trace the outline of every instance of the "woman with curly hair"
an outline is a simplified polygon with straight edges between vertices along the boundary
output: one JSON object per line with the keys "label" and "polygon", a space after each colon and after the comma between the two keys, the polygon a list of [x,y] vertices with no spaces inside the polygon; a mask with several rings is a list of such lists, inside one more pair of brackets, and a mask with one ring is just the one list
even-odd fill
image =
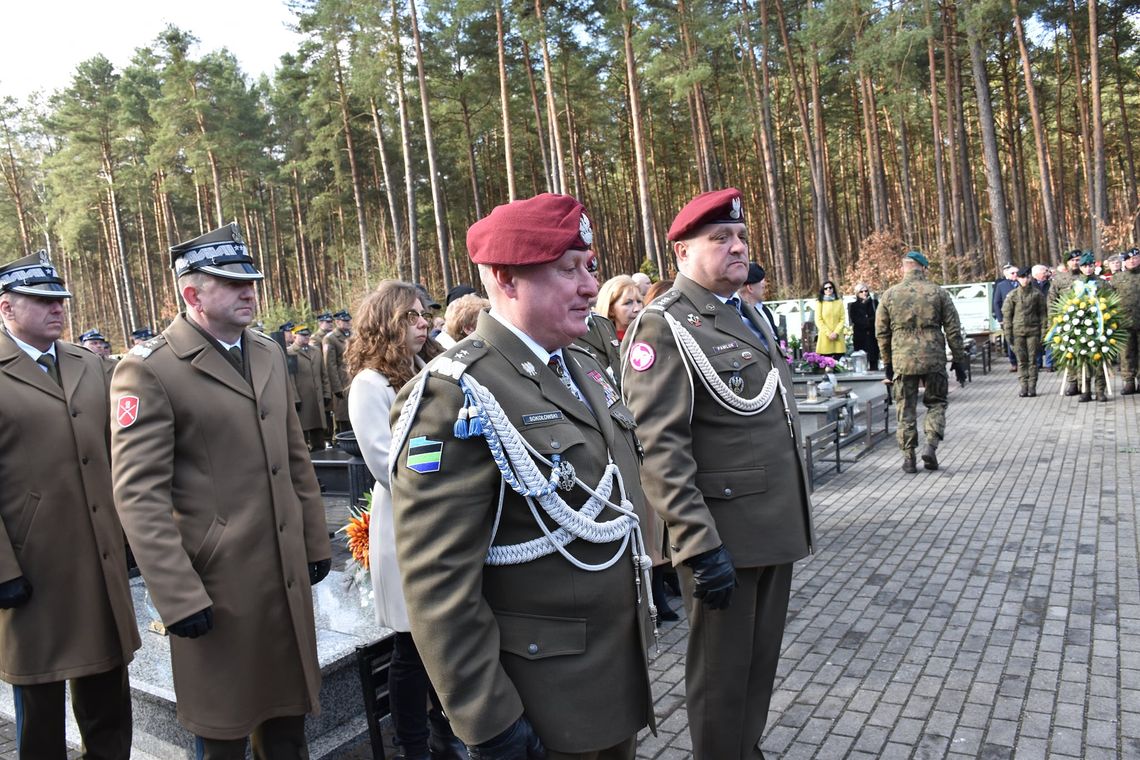
{"label": "woman with curly hair", "polygon": [[[467,757],[442,712],[411,635],[396,557],[391,496],[388,483],[389,457],[391,443],[390,412],[399,389],[443,349],[429,337],[432,314],[425,309],[413,284],[387,279],[365,297],[356,311],[355,330],[345,357],[351,381],[349,415],[366,464],[376,480],[373,490],[369,535],[369,561],[377,622],[396,631],[394,652],[389,672],[390,706],[396,738],[407,760],[445,757],[458,759]],[[432,708],[429,712],[424,709],[430,697]]]}
{"label": "woman with curly hair", "polygon": [[846,352],[844,304],[833,281],[827,280],[822,285],[815,306],[815,318],[818,329],[818,336],[816,346],[816,353],[838,359],[844,356]]}

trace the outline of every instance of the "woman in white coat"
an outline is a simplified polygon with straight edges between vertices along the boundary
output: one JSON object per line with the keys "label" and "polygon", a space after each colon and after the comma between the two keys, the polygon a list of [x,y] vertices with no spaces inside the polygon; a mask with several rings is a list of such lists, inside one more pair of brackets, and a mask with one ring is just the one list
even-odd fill
{"label": "woman in white coat", "polygon": [[[414,285],[387,279],[365,297],[355,312],[354,333],[345,357],[352,380],[348,413],[366,464],[376,480],[373,490],[369,537],[369,561],[378,624],[395,630],[395,647],[389,674],[389,694],[396,739],[407,760],[467,758],[462,744],[455,737],[443,715],[411,635],[397,562],[388,474],[391,437],[390,412],[398,391],[433,357],[443,349],[428,337],[432,316],[419,299]],[[432,708],[429,712],[424,709],[430,697]]]}

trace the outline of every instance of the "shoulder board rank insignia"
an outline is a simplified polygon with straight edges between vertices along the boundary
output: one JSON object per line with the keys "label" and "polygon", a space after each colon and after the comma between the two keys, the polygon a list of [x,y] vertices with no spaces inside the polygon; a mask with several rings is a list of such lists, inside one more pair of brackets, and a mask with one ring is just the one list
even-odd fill
{"label": "shoulder board rank insignia", "polygon": [[146,344],[140,344],[133,347],[129,352],[130,355],[138,356],[141,358],[146,358],[154,351],[150,348],[148,348]]}
{"label": "shoulder board rank insignia", "polygon": [[430,363],[429,370],[434,374],[441,376],[451,377],[453,379],[458,380],[467,369],[467,365],[463,363],[445,356],[439,356]]}
{"label": "shoulder board rank insignia", "polygon": [[695,327],[700,327],[702,323],[700,318],[697,314],[689,313],[686,318],[689,323]]}

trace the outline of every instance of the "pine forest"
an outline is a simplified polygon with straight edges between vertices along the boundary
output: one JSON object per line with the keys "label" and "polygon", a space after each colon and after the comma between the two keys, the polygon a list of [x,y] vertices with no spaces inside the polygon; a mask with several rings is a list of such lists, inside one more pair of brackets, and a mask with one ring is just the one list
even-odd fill
{"label": "pine forest", "polygon": [[5,262],[46,247],[72,290],[71,335],[96,325],[118,346],[136,325],[163,326],[178,309],[168,246],[235,219],[266,277],[260,289],[262,319],[308,318],[318,309],[350,308],[365,290],[387,276],[425,283],[438,299],[454,284],[477,281],[465,251],[465,229],[498,204],[548,191],[575,195],[590,211],[603,277],[640,270],[671,277],[675,266],[665,234],[676,211],[696,193],[732,185],[743,191],[753,257],[769,271],[769,298],[814,295],[822,278],[887,286],[899,255],[911,248],[926,252],[941,282],[992,280],[1003,262],[1057,264],[1071,247],[1092,250],[1099,259],[1135,244],[1139,203],[1132,129],[1140,129],[1138,3],[1059,0],[296,0],[289,4],[303,43],[282,56],[273,77],[251,78],[229,50],[200,50],[192,31],[167,26],[120,69],[101,54],[77,65],[66,88],[20,100],[0,94],[0,245]]}

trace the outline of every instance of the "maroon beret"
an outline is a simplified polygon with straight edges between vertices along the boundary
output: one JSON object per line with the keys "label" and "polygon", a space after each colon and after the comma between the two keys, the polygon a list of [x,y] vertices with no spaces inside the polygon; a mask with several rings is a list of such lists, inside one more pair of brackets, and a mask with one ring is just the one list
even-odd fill
{"label": "maroon beret", "polygon": [[554,261],[571,249],[589,250],[593,241],[593,233],[583,205],[571,196],[544,193],[535,197],[497,206],[491,213],[468,228],[466,240],[469,256],[475,264],[511,265],[534,265]]}
{"label": "maroon beret", "polygon": [[715,223],[744,223],[741,205],[741,192],[735,188],[706,192],[698,195],[682,208],[673,221],[666,236],[669,241],[683,240],[703,225]]}

